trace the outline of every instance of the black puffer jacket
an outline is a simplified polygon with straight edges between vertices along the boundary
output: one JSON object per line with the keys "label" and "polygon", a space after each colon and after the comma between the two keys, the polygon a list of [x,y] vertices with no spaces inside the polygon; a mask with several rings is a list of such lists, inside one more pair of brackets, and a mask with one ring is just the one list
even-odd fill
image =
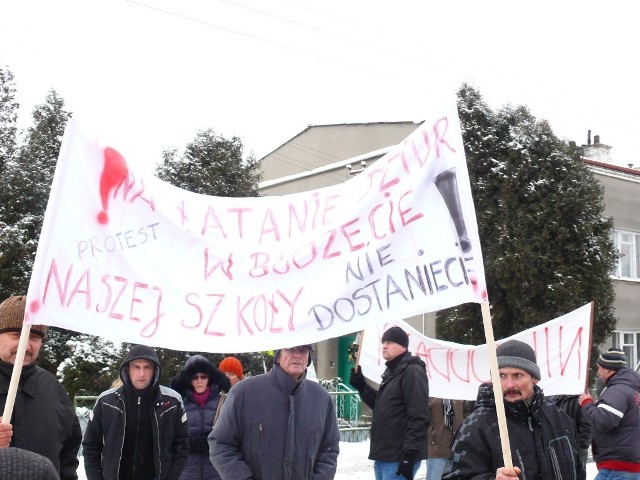
{"label": "black puffer jacket", "polygon": [[399,462],[403,453],[419,460],[427,458],[427,438],[430,421],[430,414],[428,404],[428,380],[425,363],[418,357],[407,352],[386,363],[387,367],[382,376],[382,383],[377,391],[368,384],[358,390],[362,400],[373,410],[369,459],[393,462]]}
{"label": "black puffer jacket", "polygon": [[[62,480],[74,480],[78,478],[77,469],[79,462],[77,456],[82,436],[79,422],[65,389],[53,375],[38,366],[32,364],[24,367],[21,375],[12,416],[13,434],[11,445],[43,455],[52,461]],[[4,362],[0,362],[0,411],[4,410],[13,366]]]}
{"label": "black puffer jacket", "polygon": [[178,480],[186,461],[188,449],[188,438],[186,418],[180,395],[172,389],[158,385],[160,370],[159,361],[153,349],[139,345],[134,346],[122,363],[121,372],[122,386],[103,392],[96,401],[82,442],[85,468],[88,480],[118,480],[125,434],[126,414],[125,398],[131,395],[126,395],[125,389],[134,390],[130,383],[128,375],[128,363],[133,360],[143,358],[151,361],[156,365],[155,374],[151,384],[154,396],[151,426],[152,430],[155,474],[152,478],[163,480]]}
{"label": "black puffer jacket", "polygon": [[[513,465],[519,467],[522,471],[520,478],[524,480],[572,480],[576,478],[577,460],[577,447],[573,422],[563,411],[545,400],[542,390],[536,385],[534,389],[533,398],[530,406],[523,401],[513,402],[504,402]],[[495,403],[491,383],[480,385],[475,411],[465,420],[458,432],[453,444],[448,466],[443,475],[443,479],[495,479],[496,470],[504,465]]]}
{"label": "black puffer jacket", "polygon": [[623,368],[610,378],[596,403],[587,402],[582,405],[581,409],[593,427],[593,437],[592,450],[596,463],[600,464],[605,461],[619,461],[640,464],[640,412],[640,374],[628,368]]}

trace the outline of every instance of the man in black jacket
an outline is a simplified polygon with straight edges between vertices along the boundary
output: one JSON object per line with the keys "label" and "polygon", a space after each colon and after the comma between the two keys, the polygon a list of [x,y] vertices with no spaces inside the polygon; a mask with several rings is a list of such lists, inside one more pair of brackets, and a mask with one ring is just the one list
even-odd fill
{"label": "man in black jacket", "polygon": [[390,327],[382,336],[382,355],[386,362],[386,369],[382,376],[382,383],[377,391],[367,384],[359,366],[351,373],[350,384],[357,389],[362,399],[373,411],[370,435],[370,450],[369,459],[374,460],[374,469],[377,480],[392,480],[401,476],[409,480],[413,480],[422,460],[427,458],[427,437],[430,421],[428,383],[425,363],[418,357],[411,354],[408,350],[409,341],[407,333],[399,327]]}
{"label": "man in black jacket", "polygon": [[188,451],[188,431],[185,414],[180,395],[172,389],[159,385],[160,367],[158,357],[152,348],[137,344],[128,353],[122,363],[120,371],[121,386],[103,392],[96,401],[82,442],[85,468],[88,480],[178,480],[186,462]]}
{"label": "man in black jacket", "polygon": [[[12,428],[9,445],[37,453],[49,459],[60,476],[61,480],[77,480],[78,460],[77,456],[82,436],[79,422],[65,389],[52,374],[39,367],[35,363],[48,328],[43,325],[32,325],[25,353],[24,361],[10,424],[4,424],[0,429],[0,446],[6,446],[6,428]],[[25,313],[26,296],[12,296],[0,304],[0,413],[4,410],[24,317]]]}
{"label": "man in black jacket", "polygon": [[444,480],[491,478],[498,480],[511,480],[521,474],[521,479],[534,480],[575,480],[577,467],[577,448],[574,423],[567,414],[545,399],[542,390],[537,385],[541,375],[534,350],[527,344],[517,340],[510,340],[500,344],[496,350],[513,468],[505,468],[492,384],[486,383],[480,386],[475,409],[465,420],[456,435],[449,458],[450,462],[443,475]]}

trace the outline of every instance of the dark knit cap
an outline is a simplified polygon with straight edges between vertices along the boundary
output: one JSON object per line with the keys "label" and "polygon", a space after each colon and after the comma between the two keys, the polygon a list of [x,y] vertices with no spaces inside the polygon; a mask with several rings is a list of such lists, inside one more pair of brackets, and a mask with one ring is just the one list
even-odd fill
{"label": "dark knit cap", "polygon": [[541,376],[540,369],[536,362],[536,356],[534,351],[531,346],[521,341],[515,340],[509,340],[499,345],[496,349],[498,368],[504,368],[506,367],[522,369],[530,374],[536,379],[540,380]]}
{"label": "dark knit cap", "polygon": [[39,454],[19,448],[10,447],[0,449],[0,478],[5,479],[36,480],[60,480],[58,474],[51,460]]}
{"label": "dark knit cap", "polygon": [[[22,329],[25,312],[26,302],[26,296],[13,296],[10,297],[0,304],[0,333],[11,332],[20,332]],[[31,332],[43,338],[46,334],[47,330],[47,326],[43,325],[31,325]]]}
{"label": "dark knit cap", "polygon": [[399,327],[395,326],[390,328],[385,331],[382,337],[381,342],[391,341],[407,349],[409,344],[409,339],[407,333]]}
{"label": "dark knit cap", "polygon": [[601,354],[597,360],[597,364],[606,369],[613,370],[618,370],[622,368],[627,367],[626,357],[625,352],[617,348],[609,348],[607,352]]}

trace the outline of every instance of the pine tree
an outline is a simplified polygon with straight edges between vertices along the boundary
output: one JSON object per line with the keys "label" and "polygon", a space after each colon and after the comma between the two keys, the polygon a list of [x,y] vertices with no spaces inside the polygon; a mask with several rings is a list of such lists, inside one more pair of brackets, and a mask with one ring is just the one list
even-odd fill
{"label": "pine tree", "polygon": [[[2,180],[7,164],[13,157],[15,151],[17,140],[17,111],[19,106],[15,99],[15,87],[13,74],[10,70],[0,67],[0,188],[0,192],[4,192],[8,186]],[[0,201],[0,210],[4,203]]]}
{"label": "pine tree", "polygon": [[[14,242],[15,236],[14,229],[7,222],[6,216],[8,210],[7,205],[11,196],[12,185],[7,175],[8,170],[15,158],[15,152],[17,144],[17,115],[18,105],[15,99],[15,86],[12,72],[7,69],[0,68],[0,264],[8,261],[8,246]],[[0,280],[0,302],[10,295],[3,291]]]}
{"label": "pine tree", "polygon": [[52,90],[46,98],[45,103],[36,107],[33,112],[33,126],[28,129],[24,143],[17,150],[14,162],[8,164],[3,176],[9,188],[3,194],[4,209],[0,248],[0,298],[6,298],[11,295],[24,294],[27,290],[47,203],[65,126],[70,114],[64,110],[64,101]]}
{"label": "pine tree", "polygon": [[163,163],[157,167],[156,174],[159,178],[183,189],[201,194],[228,197],[246,197],[259,195],[257,189],[260,179],[257,160],[252,155],[245,159],[242,158],[243,148],[241,140],[237,137],[227,139],[217,134],[211,128],[197,133],[195,139],[187,145],[184,155],[179,159],[176,150],[168,150],[163,153]]}
{"label": "pine tree", "polygon": [[[495,113],[488,107],[477,90],[465,84],[458,92],[458,106],[482,249],[495,338],[503,338],[562,315],[588,302],[595,301],[593,344],[600,345],[615,328],[613,304],[614,292],[610,274],[617,260],[617,254],[610,238],[613,221],[604,215],[603,189],[577,155],[575,147],[555,136],[547,122],[538,120],[524,107],[505,106]],[[477,304],[466,304],[439,312],[437,316],[438,337],[462,343],[477,344],[486,342],[480,309]]]}

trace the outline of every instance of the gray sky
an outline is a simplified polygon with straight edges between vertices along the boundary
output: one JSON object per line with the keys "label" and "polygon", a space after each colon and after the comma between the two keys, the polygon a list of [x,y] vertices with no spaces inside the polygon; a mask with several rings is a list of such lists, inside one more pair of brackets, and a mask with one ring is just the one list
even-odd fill
{"label": "gray sky", "polygon": [[225,136],[241,136],[247,152],[261,157],[311,124],[417,120],[427,118],[431,102],[454,95],[463,80],[475,85],[494,109],[507,103],[527,105],[535,116],[549,120],[557,135],[586,144],[588,129],[611,147],[615,163],[640,165],[640,99],[638,95],[637,51],[640,44],[640,31],[635,23],[638,9],[633,2],[557,1],[519,2],[510,1],[348,0],[135,0],[0,0],[0,63],[15,73],[22,127],[30,124],[30,112],[52,88],[62,95],[77,120],[130,158],[153,165],[165,147],[182,148],[201,129],[210,127]]}

